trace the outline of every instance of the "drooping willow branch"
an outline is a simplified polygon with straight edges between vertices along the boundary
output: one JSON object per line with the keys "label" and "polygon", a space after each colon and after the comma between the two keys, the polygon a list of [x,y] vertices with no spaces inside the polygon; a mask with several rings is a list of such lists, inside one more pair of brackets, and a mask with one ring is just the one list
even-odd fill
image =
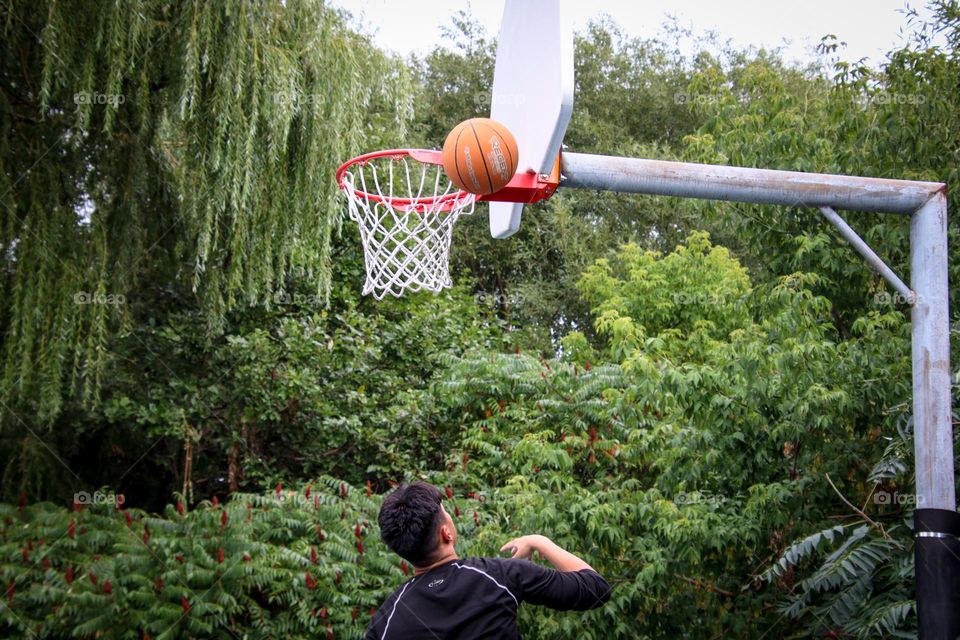
{"label": "drooping willow branch", "polygon": [[96,402],[110,338],[135,314],[149,313],[143,287],[173,288],[205,308],[211,333],[221,328],[225,312],[238,305],[268,304],[291,270],[312,275],[320,299],[330,291],[330,244],[341,220],[332,176],[338,164],[369,144],[369,135],[391,128],[401,135],[412,110],[409,73],[400,61],[383,55],[345,25],[344,18],[319,0],[252,2],[181,2],[154,0],[96,3],[13,1],[0,6],[3,56],[0,66],[0,255],[0,330],[3,336],[0,398],[20,416],[34,416],[46,424],[62,410],[63,399],[75,393]]}

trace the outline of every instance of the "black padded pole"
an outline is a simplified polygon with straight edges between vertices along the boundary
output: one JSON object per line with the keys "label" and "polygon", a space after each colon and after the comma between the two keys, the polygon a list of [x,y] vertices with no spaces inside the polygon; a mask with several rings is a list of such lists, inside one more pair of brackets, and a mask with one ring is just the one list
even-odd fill
{"label": "black padded pole", "polygon": [[960,537],[960,515],[955,511],[940,509],[916,509],[914,516],[916,540],[915,538],[916,595],[919,626],[919,638],[923,640],[957,640],[960,636]]}

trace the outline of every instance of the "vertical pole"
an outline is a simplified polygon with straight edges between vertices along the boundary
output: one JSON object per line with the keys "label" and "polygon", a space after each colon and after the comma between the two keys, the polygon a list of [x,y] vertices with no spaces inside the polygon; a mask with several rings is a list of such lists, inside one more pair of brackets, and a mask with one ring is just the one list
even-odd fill
{"label": "vertical pole", "polygon": [[916,471],[915,552],[917,605],[920,637],[926,640],[956,638],[960,633],[960,538],[960,516],[956,511],[951,399],[950,395],[947,218],[947,202],[945,190],[940,190],[913,214],[911,225],[911,287],[916,295],[912,310],[912,337],[914,428]]}

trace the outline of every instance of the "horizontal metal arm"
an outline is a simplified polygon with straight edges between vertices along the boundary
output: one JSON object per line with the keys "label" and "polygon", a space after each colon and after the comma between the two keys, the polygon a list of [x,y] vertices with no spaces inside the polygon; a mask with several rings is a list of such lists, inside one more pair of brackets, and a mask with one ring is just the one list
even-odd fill
{"label": "horizontal metal arm", "polygon": [[768,204],[796,207],[831,207],[841,209],[893,213],[910,215],[937,193],[946,189],[944,184],[939,183],[858,177],[639,159],[564,152],[561,158],[562,187],[609,190],[622,192]]}

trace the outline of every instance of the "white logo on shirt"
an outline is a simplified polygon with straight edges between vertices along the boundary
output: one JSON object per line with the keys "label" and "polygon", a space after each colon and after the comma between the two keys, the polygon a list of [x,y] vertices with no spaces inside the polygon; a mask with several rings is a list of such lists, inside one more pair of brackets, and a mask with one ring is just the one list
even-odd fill
{"label": "white logo on shirt", "polygon": [[432,588],[439,585],[443,583],[445,581],[442,579],[438,579],[433,581],[432,581],[428,584],[428,588]]}

